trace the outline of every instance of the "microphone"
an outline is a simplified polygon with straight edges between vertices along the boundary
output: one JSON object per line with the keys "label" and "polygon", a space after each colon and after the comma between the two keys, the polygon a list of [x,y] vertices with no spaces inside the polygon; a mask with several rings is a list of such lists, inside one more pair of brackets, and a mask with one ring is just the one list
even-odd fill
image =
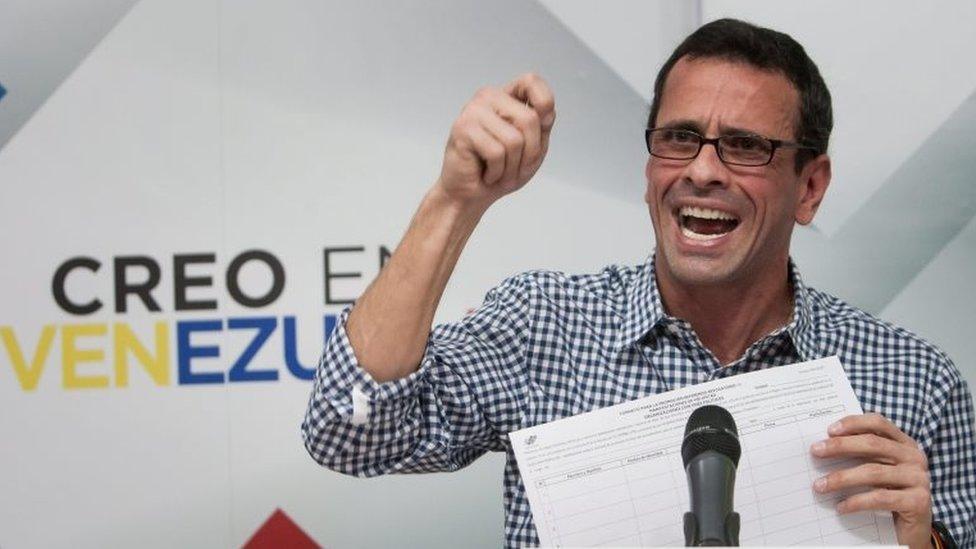
{"label": "microphone", "polygon": [[687,475],[691,508],[684,516],[685,545],[689,547],[712,546],[739,546],[739,514],[733,511],[733,498],[736,469],[741,452],[735,421],[726,409],[715,405],[705,405],[694,410],[688,419],[681,448],[682,459]]}

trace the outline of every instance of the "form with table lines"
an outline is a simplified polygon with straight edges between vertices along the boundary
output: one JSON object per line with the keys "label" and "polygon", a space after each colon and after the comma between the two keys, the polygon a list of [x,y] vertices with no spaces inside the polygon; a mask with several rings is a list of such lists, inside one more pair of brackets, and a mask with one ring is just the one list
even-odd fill
{"label": "form with table lines", "polygon": [[814,480],[834,469],[856,465],[855,460],[821,460],[809,455],[810,444],[826,438],[827,426],[838,418],[863,412],[837,357],[823,359],[744,374],[663,393],[511,433],[511,440],[542,545],[549,546],[683,546],[682,516],[689,508],[687,482],[679,451],[686,422],[693,409],[706,404],[722,405],[732,413],[740,434],[742,456],[738,466],[734,502],[741,519],[740,544],[744,546],[783,545],[896,545],[892,514],[867,512],[841,516],[833,508],[842,495],[817,495],[811,487]]}

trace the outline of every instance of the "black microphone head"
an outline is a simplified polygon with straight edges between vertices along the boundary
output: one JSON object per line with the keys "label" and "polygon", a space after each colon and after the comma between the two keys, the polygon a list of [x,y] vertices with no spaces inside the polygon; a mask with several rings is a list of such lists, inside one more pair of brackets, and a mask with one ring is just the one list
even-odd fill
{"label": "black microphone head", "polygon": [[698,408],[692,412],[686,425],[685,433],[681,448],[683,464],[686,468],[691,460],[696,456],[706,451],[712,450],[727,456],[733,463],[737,467],[741,452],[736,425],[732,416],[725,408],[715,405],[706,405]]}

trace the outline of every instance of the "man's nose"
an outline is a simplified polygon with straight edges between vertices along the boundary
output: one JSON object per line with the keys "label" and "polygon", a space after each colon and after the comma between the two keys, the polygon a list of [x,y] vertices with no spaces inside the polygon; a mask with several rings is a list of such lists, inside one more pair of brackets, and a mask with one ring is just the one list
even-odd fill
{"label": "man's nose", "polygon": [[686,177],[694,186],[702,188],[717,187],[724,187],[728,184],[729,174],[728,167],[723,163],[718,154],[718,143],[705,143],[695,158],[690,161],[686,168]]}

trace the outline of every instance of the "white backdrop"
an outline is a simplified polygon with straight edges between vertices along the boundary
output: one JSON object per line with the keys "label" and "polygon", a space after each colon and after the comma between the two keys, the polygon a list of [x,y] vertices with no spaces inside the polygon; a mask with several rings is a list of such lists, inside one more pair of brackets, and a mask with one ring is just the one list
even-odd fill
{"label": "white backdrop", "polygon": [[[377,272],[382,247],[393,249],[424,192],[436,176],[448,128],[465,101],[483,84],[499,84],[528,69],[544,75],[555,89],[559,116],[547,162],[529,187],[493,207],[471,240],[438,311],[437,321],[457,319],[505,276],[534,267],[593,272],[607,263],[638,263],[650,253],[653,235],[642,198],[645,153],[641,137],[653,76],[677,41],[701,22],[730,15],[787,31],[804,44],[824,74],[835,98],[834,181],[815,228],[798,232],[795,255],[808,280],[940,344],[974,383],[976,343],[969,333],[976,296],[967,286],[976,275],[976,191],[971,184],[976,140],[976,72],[970,68],[976,5],[963,1],[929,6],[906,1],[845,3],[614,2],[547,1],[364,3],[141,0],[111,29],[0,151],[0,230],[4,262],[0,286],[0,441],[0,547],[235,546],[246,541],[279,508],[321,545],[340,547],[436,546],[498,546],[502,541],[501,456],[487,456],[460,473],[362,480],[343,477],[316,466],[305,453],[298,431],[311,385],[291,371],[314,367],[329,320],[343,305],[326,302],[325,250],[330,247],[330,273],[329,292],[334,301],[354,298]],[[267,306],[249,308],[235,302],[224,278],[233,259],[248,250],[265,250],[281,261],[284,292]],[[115,296],[114,260],[139,255],[159,265],[159,282],[150,292],[158,312],[131,295],[120,313]],[[78,256],[94,259],[100,268],[71,270],[63,285],[73,303],[103,302],[94,314],[70,314],[54,300],[53,280],[59,265]],[[254,260],[239,270],[242,292],[257,297],[272,288],[271,270]],[[215,309],[177,308],[177,293],[192,302],[215,301]],[[146,281],[150,271],[136,266],[125,271],[131,285]],[[0,73],[9,95],[0,101],[0,116],[20,89]],[[239,360],[257,336],[267,336],[253,357]],[[213,255],[177,269],[176,257]],[[130,332],[146,350],[141,357],[132,351]],[[178,270],[194,279],[180,291]]]}

